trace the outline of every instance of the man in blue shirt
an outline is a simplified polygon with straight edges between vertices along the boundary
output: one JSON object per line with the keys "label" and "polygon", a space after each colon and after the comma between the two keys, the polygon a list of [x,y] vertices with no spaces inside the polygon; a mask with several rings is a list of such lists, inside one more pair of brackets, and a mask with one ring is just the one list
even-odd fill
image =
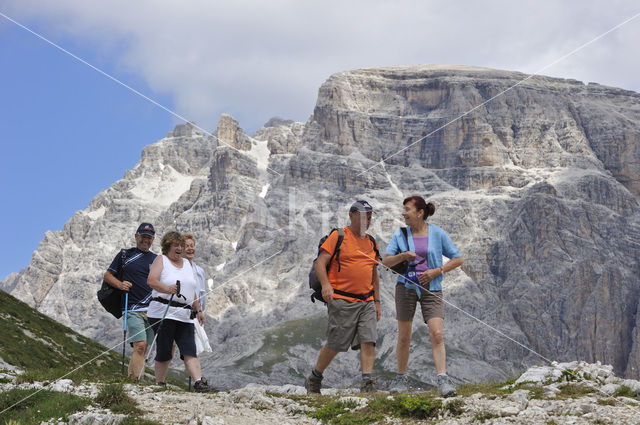
{"label": "man in blue shirt", "polygon": [[123,314],[127,314],[127,332],[133,348],[133,352],[128,369],[129,378],[138,378],[143,367],[146,351],[153,341],[154,334],[148,322],[146,314],[151,298],[151,288],[146,284],[151,265],[157,256],[149,250],[156,234],[153,226],[149,223],[141,223],[135,234],[136,247],[124,251],[124,262],[121,261],[122,252],[118,253],[105,273],[104,280],[113,287],[129,293],[127,306],[124,305],[125,298],[122,299],[122,306]]}

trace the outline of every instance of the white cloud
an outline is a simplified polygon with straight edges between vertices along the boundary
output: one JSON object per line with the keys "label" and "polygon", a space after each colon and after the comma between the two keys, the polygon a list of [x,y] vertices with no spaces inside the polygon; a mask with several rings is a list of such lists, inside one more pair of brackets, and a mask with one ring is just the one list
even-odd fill
{"label": "white cloud", "polygon": [[[354,68],[435,63],[470,65],[528,72],[535,72],[640,11],[632,2],[612,1],[525,1],[521,2],[493,1],[472,2],[462,1],[305,1],[283,0],[257,1],[105,1],[61,0],[45,3],[34,0],[11,0],[0,3],[2,10],[65,44],[65,36],[104,53],[105,59],[119,65],[124,73],[133,73],[141,77],[156,91],[169,93],[175,101],[177,112],[213,131],[221,112],[231,113],[246,129],[254,130],[274,115],[304,121],[311,115],[319,85],[333,73]],[[640,62],[635,47],[640,37],[640,17],[547,70],[543,74],[597,82],[639,91]]]}

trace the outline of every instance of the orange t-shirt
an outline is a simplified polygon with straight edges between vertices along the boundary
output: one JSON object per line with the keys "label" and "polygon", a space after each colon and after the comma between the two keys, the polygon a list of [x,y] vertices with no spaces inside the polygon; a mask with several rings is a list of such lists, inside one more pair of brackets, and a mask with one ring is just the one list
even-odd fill
{"label": "orange t-shirt", "polygon": [[[338,262],[335,257],[332,259],[328,273],[329,280],[333,288],[346,292],[357,294],[365,294],[369,292],[373,289],[373,285],[372,281],[374,269],[379,259],[375,253],[373,243],[367,236],[360,238],[353,233],[348,226],[344,228],[344,237],[340,247],[339,259],[340,265],[340,272],[338,272]],[[325,241],[320,248],[331,255],[333,255],[338,238],[338,232],[334,231]],[[345,299],[349,301],[362,301],[358,299],[333,293],[335,299]],[[373,295],[366,299],[369,301],[373,299]]]}

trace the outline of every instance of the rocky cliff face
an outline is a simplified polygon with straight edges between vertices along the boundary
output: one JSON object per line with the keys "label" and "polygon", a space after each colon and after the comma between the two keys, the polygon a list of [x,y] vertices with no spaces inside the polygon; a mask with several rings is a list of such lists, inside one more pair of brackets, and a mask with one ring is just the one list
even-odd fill
{"label": "rocky cliff face", "polygon": [[[318,239],[332,227],[347,224],[347,206],[356,198],[368,198],[378,211],[370,230],[383,249],[400,220],[402,198],[418,193],[428,198],[438,206],[432,222],[444,228],[458,246],[466,264],[445,277],[445,300],[465,311],[445,306],[449,374],[459,381],[500,379],[546,359],[599,361],[612,364],[618,374],[637,379],[640,360],[640,290],[639,183],[640,94],[571,80],[535,77],[526,80],[523,74],[475,68],[433,66],[359,70],[335,74],[320,88],[317,106],[307,124],[275,119],[251,136],[246,135],[231,116],[222,115],[216,137],[206,138],[189,124],[176,127],[166,138],[144,149],[141,162],[69,220],[61,231],[47,233],[28,268],[3,282],[1,287],[54,318],[102,342],[117,344],[121,324],[102,311],[95,298],[101,275],[119,248],[131,245],[138,221],[152,221],[160,233],[173,229],[193,232],[198,239],[198,261],[211,280],[207,328],[215,352],[203,360],[204,369],[220,386],[239,386],[248,382],[292,383],[308,373],[324,338],[325,308],[309,301],[306,277]],[[379,324],[376,367],[381,376],[395,371],[395,318],[392,275],[382,270],[383,316]],[[410,370],[417,382],[434,382],[427,330],[416,320]],[[357,354],[338,355],[325,380],[327,385],[348,386],[357,375]],[[521,347],[500,332],[536,352]]]}

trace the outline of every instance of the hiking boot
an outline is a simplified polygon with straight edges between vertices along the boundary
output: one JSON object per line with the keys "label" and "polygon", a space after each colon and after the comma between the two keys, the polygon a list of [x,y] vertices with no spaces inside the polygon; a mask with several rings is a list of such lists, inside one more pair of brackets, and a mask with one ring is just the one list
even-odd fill
{"label": "hiking boot", "polygon": [[312,373],[306,378],[305,383],[305,387],[307,391],[307,394],[319,394],[321,393],[321,389],[322,377],[317,377]]}
{"label": "hiking boot", "polygon": [[445,398],[450,397],[456,396],[457,394],[456,388],[453,385],[448,375],[437,375],[437,381],[438,391],[439,395]]}
{"label": "hiking boot", "polygon": [[408,384],[408,377],[405,373],[405,375],[397,375],[393,385],[391,388],[390,392],[395,393],[405,393],[409,391]]}
{"label": "hiking boot", "polygon": [[360,392],[363,393],[369,393],[376,392],[377,390],[375,386],[375,381],[372,379],[361,380]]}
{"label": "hiking boot", "polygon": [[203,376],[202,378],[196,381],[193,386],[195,392],[200,393],[212,392],[213,390],[208,384],[206,379]]}

